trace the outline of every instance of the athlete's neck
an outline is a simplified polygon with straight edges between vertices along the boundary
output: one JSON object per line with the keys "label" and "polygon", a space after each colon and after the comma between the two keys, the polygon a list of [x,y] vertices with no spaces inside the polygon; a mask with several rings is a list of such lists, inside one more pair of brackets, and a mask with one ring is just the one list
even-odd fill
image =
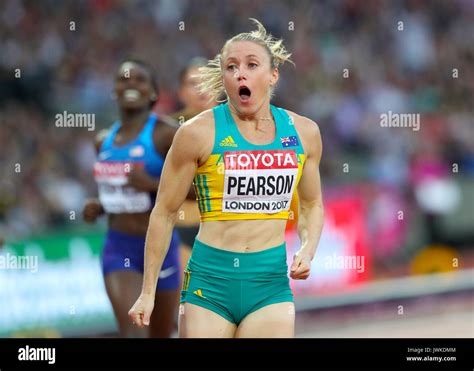
{"label": "athlete's neck", "polygon": [[256,131],[263,125],[273,122],[273,117],[271,112],[270,105],[269,101],[264,101],[260,106],[254,113],[248,114],[244,114],[240,112],[229,102],[229,109],[234,118],[235,123],[244,122],[252,125]]}
{"label": "athlete's neck", "polygon": [[120,113],[120,118],[122,127],[127,131],[134,131],[134,129],[141,128],[142,125],[147,121],[150,114],[150,110],[148,108],[143,110],[126,110],[122,109]]}

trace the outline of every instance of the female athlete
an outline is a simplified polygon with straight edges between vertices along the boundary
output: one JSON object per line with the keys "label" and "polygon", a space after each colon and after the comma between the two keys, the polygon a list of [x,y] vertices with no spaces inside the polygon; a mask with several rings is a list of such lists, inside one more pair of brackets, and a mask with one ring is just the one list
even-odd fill
{"label": "female athlete", "polygon": [[121,336],[126,337],[169,337],[174,329],[175,318],[179,300],[180,271],[179,266],[179,238],[175,232],[170,233],[169,237],[171,241],[168,253],[163,256],[159,283],[157,287],[156,299],[159,303],[158,310],[153,313],[150,328],[140,329],[131,324],[127,316],[128,310],[141,290],[143,275],[145,237],[150,214],[155,198],[165,158],[170,147],[178,126],[173,120],[152,113],[152,108],[158,97],[158,86],[152,69],[146,64],[138,60],[127,60],[121,64],[116,76],[115,87],[115,94],[119,108],[120,120],[114,123],[105,135],[99,133],[96,143],[98,158],[94,166],[94,175],[99,187],[99,199],[91,199],[87,201],[83,211],[84,219],[92,224],[101,214],[108,214],[108,229],[102,255],[102,267],[106,289],[116,317]]}
{"label": "female athlete", "polygon": [[139,327],[148,326],[154,305],[156,278],[162,267],[171,238],[177,211],[185,199],[188,186],[194,184],[201,215],[200,230],[195,240],[191,258],[185,271],[179,315],[179,337],[293,337],[295,318],[293,297],[289,283],[284,234],[293,193],[297,190],[300,207],[298,225],[301,247],[294,256],[289,275],[292,279],[305,279],[309,277],[311,264],[323,227],[323,207],[319,171],[319,164],[322,151],[321,136],[317,124],[309,119],[269,103],[279,76],[279,65],[289,60],[290,56],[280,40],[274,39],[258,21],[254,20],[258,27],[255,31],[238,35],[228,40],[220,52],[201,72],[203,81],[201,87],[215,99],[224,91],[227,96],[227,102],[204,112],[185,123],[178,131],[166,159],[156,202],[151,214],[146,241],[144,282],[142,292],[129,312],[130,319]]}

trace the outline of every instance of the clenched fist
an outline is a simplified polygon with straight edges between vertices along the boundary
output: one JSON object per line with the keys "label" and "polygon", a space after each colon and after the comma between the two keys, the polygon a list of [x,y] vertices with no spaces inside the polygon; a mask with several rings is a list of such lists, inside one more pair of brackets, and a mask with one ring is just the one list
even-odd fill
{"label": "clenched fist", "polygon": [[99,200],[97,199],[88,199],[85,204],[83,211],[83,216],[84,220],[88,223],[94,223],[98,217],[104,213],[104,210]]}
{"label": "clenched fist", "polygon": [[135,325],[141,328],[145,326],[149,326],[151,316],[154,306],[155,297],[151,295],[141,294],[135,303],[129,311],[128,314],[134,325]]}
{"label": "clenched fist", "polygon": [[290,275],[291,279],[300,279],[304,280],[308,278],[310,274],[311,264],[311,258],[304,250],[299,250],[294,256],[293,262],[291,266]]}

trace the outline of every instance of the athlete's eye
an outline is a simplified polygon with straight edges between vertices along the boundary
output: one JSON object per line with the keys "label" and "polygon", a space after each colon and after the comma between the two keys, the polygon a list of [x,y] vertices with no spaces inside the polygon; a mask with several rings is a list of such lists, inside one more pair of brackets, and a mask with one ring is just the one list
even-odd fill
{"label": "athlete's eye", "polygon": [[258,65],[255,63],[252,62],[248,64],[249,68],[252,69],[256,68]]}
{"label": "athlete's eye", "polygon": [[234,70],[236,67],[236,65],[232,64],[233,65],[228,65],[227,68],[228,71],[234,71]]}
{"label": "athlete's eye", "polygon": [[136,78],[137,81],[140,82],[146,82],[147,80],[146,76],[142,75],[138,75]]}

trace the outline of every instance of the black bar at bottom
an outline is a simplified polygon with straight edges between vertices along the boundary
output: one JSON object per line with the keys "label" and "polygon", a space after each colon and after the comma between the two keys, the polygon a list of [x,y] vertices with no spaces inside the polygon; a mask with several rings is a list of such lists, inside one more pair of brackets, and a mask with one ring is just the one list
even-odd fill
{"label": "black bar at bottom", "polygon": [[127,369],[131,370],[154,369],[186,368],[190,370],[195,368],[218,369],[236,368],[240,369],[257,368],[261,369],[284,368],[292,370],[353,369],[402,370],[410,369],[447,370],[473,370],[474,362],[471,350],[474,349],[474,339],[299,339],[106,339],[61,339],[0,339],[0,371],[16,369],[54,370],[65,369]]}

